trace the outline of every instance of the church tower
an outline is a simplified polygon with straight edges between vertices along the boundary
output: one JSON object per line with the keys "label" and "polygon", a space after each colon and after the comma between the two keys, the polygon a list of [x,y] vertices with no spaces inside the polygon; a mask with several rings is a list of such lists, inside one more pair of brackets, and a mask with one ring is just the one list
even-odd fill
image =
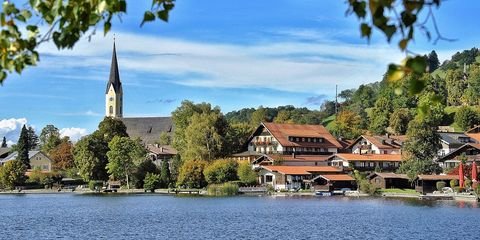
{"label": "church tower", "polygon": [[120,79],[117,60],[116,53],[115,42],[114,40],[112,58],[110,74],[109,81],[108,81],[105,94],[106,94],[106,117],[117,117],[121,118],[123,115],[123,94],[122,85]]}

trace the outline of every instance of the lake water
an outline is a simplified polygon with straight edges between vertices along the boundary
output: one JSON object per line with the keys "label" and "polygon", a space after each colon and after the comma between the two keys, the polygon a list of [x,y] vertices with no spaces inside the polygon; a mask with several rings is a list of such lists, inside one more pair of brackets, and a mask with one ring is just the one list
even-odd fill
{"label": "lake water", "polygon": [[430,202],[406,200],[360,199],[337,197],[229,197],[223,198],[201,197],[181,197],[154,195],[106,195],[51,194],[11,195],[0,196],[0,239],[7,239],[473,239],[478,237],[480,232],[480,210],[477,203],[461,203],[449,201]]}

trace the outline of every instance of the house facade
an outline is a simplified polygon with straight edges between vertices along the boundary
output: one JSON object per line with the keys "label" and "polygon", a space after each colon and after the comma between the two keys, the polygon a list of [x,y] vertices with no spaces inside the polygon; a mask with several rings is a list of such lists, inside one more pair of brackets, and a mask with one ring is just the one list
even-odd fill
{"label": "house facade", "polygon": [[461,132],[438,132],[440,139],[441,148],[438,152],[438,157],[441,158],[456,150],[464,145],[468,143],[475,143],[475,140],[471,138],[466,134]]}
{"label": "house facade", "polygon": [[401,154],[401,148],[406,138],[406,135],[396,136],[387,135],[380,136],[382,135],[373,136],[363,135],[358,138],[351,144],[347,148],[351,149],[351,153],[360,154]]}
{"label": "house facade", "polygon": [[338,152],[338,149],[342,148],[341,144],[329,133],[327,129],[320,125],[281,124],[273,123],[261,123],[260,125],[248,140],[248,151],[252,151],[265,154],[298,155],[329,155]]}
{"label": "house facade", "polygon": [[479,162],[480,162],[480,144],[472,143],[467,143],[446,155],[442,157],[440,157],[437,161],[440,166],[444,169],[449,169],[457,167],[463,159],[464,160],[470,163],[474,161]]}
{"label": "house facade", "polygon": [[156,165],[161,166],[162,162],[171,162],[172,158],[176,156],[178,154],[177,152],[172,146],[168,145],[151,144],[147,144],[146,147],[147,152],[148,156]]}
{"label": "house facade", "polygon": [[296,155],[294,154],[290,155],[272,154],[266,155],[268,154],[263,154],[258,157],[253,161],[251,162],[254,166],[263,165],[272,165],[295,166],[328,166],[328,160],[330,156],[328,155]]}
{"label": "house facade", "polygon": [[387,171],[394,171],[399,168],[402,161],[402,156],[399,154],[368,154],[340,153],[334,155],[330,157],[329,162],[329,166],[350,168],[352,167],[360,171],[366,171],[370,172],[376,170],[374,169],[379,169]]}
{"label": "house facade", "polygon": [[[49,172],[52,171],[52,161],[47,155],[40,151],[29,151],[29,155],[30,169],[28,170],[33,170],[37,169],[45,172]],[[4,165],[5,163],[9,161],[16,160],[18,155],[18,152],[14,152],[10,154],[5,158],[0,161],[0,165]]]}

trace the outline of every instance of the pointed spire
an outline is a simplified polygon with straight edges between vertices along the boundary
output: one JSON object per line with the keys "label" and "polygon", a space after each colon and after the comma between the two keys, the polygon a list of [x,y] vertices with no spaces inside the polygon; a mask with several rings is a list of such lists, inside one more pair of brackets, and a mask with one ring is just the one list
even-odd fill
{"label": "pointed spire", "polygon": [[115,42],[115,36],[114,38],[113,49],[111,67],[109,81],[107,85],[106,92],[107,94],[111,85],[113,85],[115,92],[118,93],[122,91],[122,88],[119,73],[117,60]]}

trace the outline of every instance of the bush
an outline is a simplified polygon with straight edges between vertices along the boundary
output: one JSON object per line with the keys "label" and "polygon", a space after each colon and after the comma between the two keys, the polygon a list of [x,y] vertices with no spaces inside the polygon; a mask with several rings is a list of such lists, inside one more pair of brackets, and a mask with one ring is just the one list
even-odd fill
{"label": "bush", "polygon": [[372,195],[377,191],[377,187],[372,184],[367,180],[361,180],[359,186],[360,191],[361,191],[368,194]]}
{"label": "bush", "polygon": [[248,161],[241,162],[238,166],[237,174],[239,179],[243,184],[244,185],[255,185],[257,182],[257,174],[252,168]]}
{"label": "bush", "polygon": [[159,174],[147,173],[144,180],[143,179],[144,184],[143,187],[145,191],[147,191],[154,192],[156,188],[157,189],[160,182],[160,176]]}
{"label": "bush", "polygon": [[54,183],[52,174],[48,173],[44,173],[37,169],[30,173],[30,175],[27,180],[27,184],[28,183],[51,186]]}
{"label": "bush", "polygon": [[469,189],[472,185],[472,180],[468,179],[466,179],[464,183],[464,187],[467,189]]}
{"label": "bush", "polygon": [[442,181],[440,181],[436,183],[436,187],[438,191],[442,191],[443,188],[446,187],[446,182]]}
{"label": "bush", "polygon": [[8,161],[1,167],[0,168],[0,181],[2,186],[8,189],[14,189],[16,185],[17,186],[21,186],[21,185],[25,184],[26,177],[25,176],[26,168],[24,164],[18,160],[11,160],[13,161]]}
{"label": "bush", "polygon": [[454,179],[450,180],[450,186],[452,189],[457,186],[458,186],[458,180],[457,179]]}
{"label": "bush", "polygon": [[214,183],[225,183],[225,182],[237,180],[237,172],[238,164],[236,161],[230,160],[215,160],[215,161],[206,167],[203,172],[205,179],[209,184]]}
{"label": "bush", "polygon": [[100,190],[103,186],[103,181],[100,181],[93,180],[89,181],[88,185],[90,190]]}
{"label": "bush", "polygon": [[189,188],[201,188],[207,185],[204,174],[203,173],[204,169],[207,164],[207,162],[206,161],[196,160],[191,160],[184,162],[180,169],[177,181],[177,186],[186,186]]}
{"label": "bush", "polygon": [[238,185],[233,183],[227,182],[228,183],[218,184],[209,184],[207,187],[207,191],[208,195],[219,196],[226,196],[237,195],[238,193],[239,187]]}

